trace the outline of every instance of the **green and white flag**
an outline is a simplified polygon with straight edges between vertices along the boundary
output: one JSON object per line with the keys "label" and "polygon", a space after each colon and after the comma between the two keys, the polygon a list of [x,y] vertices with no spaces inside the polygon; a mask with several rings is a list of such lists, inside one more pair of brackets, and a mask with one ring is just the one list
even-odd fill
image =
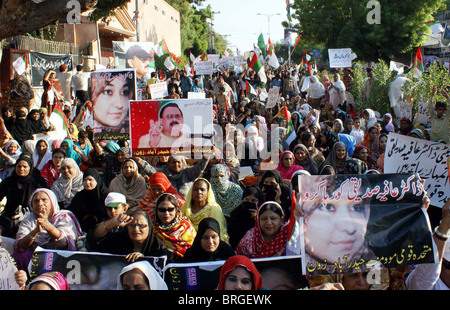
{"label": "green and white flag", "polygon": [[253,56],[249,64],[249,68],[250,68],[256,72],[260,78],[260,82],[261,86],[265,85],[267,83],[267,79],[264,68],[261,61],[256,53],[253,53]]}

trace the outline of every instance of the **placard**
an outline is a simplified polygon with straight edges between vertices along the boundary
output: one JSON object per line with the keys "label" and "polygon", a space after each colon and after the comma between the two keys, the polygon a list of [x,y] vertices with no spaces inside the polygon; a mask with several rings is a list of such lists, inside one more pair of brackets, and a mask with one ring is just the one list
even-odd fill
{"label": "placard", "polygon": [[421,178],[425,180],[425,189],[430,199],[431,206],[442,207],[448,199],[450,194],[449,174],[447,167],[447,160],[450,155],[450,147],[449,145],[411,137],[394,133],[389,133],[385,154],[384,169],[384,173],[415,173],[419,174]]}
{"label": "placard", "polygon": [[133,156],[142,156],[181,155],[190,156],[195,154],[200,156],[205,152],[209,154],[212,152],[213,124],[213,119],[212,98],[206,99],[189,99],[167,100],[130,101],[130,127],[131,147]]}
{"label": "placard", "polygon": [[299,176],[299,190],[301,194],[301,203],[304,213],[300,227],[302,262],[303,273],[311,275],[352,273],[357,272],[367,272],[381,269],[435,262],[438,258],[433,245],[431,228],[425,211],[422,207],[422,202],[425,192],[420,179],[414,174],[374,174],[372,175],[353,175]]}
{"label": "placard", "polygon": [[344,48],[342,49],[328,49],[329,57],[329,63],[331,68],[345,68],[352,67],[352,52],[350,48]]}

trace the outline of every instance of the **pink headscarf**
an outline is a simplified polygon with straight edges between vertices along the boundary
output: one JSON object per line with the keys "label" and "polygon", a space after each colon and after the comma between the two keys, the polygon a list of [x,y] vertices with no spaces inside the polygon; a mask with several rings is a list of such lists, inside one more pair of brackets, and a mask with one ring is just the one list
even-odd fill
{"label": "pink headscarf", "polygon": [[[283,152],[282,152],[279,159],[279,163],[277,168],[275,169],[278,170],[281,174],[282,178],[286,180],[291,180],[292,175],[297,171],[299,170],[303,170],[303,167],[299,165],[295,164],[295,158],[294,153],[288,150],[287,150]],[[287,168],[283,166],[282,161],[283,157],[287,154],[291,154],[293,158],[294,163],[291,167]]]}

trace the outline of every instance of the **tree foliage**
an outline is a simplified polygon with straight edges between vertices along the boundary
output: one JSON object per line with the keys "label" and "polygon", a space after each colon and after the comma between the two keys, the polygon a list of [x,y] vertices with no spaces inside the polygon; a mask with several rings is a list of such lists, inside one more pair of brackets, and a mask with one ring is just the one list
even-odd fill
{"label": "tree foliage", "polygon": [[445,0],[425,0],[421,1],[411,0],[394,1],[384,0],[379,0],[380,16],[380,23],[368,23],[368,15],[372,17],[373,6],[368,7],[369,0],[338,0],[334,1],[324,0],[294,0],[292,6],[294,10],[293,21],[297,18],[298,24],[292,25],[299,30],[303,40],[318,44],[324,44],[326,48],[341,48],[350,47],[358,55],[358,59],[366,61],[388,60],[410,51],[427,40],[426,36],[421,36],[416,32],[431,33],[425,23],[434,19],[432,15],[445,6]]}

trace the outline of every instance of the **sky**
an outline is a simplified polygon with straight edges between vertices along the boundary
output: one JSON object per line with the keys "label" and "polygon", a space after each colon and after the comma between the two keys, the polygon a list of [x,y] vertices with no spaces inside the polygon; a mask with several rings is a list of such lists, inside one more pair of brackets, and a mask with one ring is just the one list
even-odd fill
{"label": "sky", "polygon": [[[206,0],[201,7],[211,6],[213,12],[221,12],[214,15],[213,29],[219,34],[225,37],[228,43],[228,47],[236,54],[237,47],[242,55],[246,51],[253,50],[253,44],[257,43],[259,35],[263,33],[266,44],[268,40],[269,25],[268,21],[270,17],[270,36],[272,43],[278,42],[284,38],[284,31],[281,22],[287,20],[286,13],[286,0]],[[267,15],[277,14],[281,14],[268,17]],[[259,13],[264,15],[256,15]]]}

